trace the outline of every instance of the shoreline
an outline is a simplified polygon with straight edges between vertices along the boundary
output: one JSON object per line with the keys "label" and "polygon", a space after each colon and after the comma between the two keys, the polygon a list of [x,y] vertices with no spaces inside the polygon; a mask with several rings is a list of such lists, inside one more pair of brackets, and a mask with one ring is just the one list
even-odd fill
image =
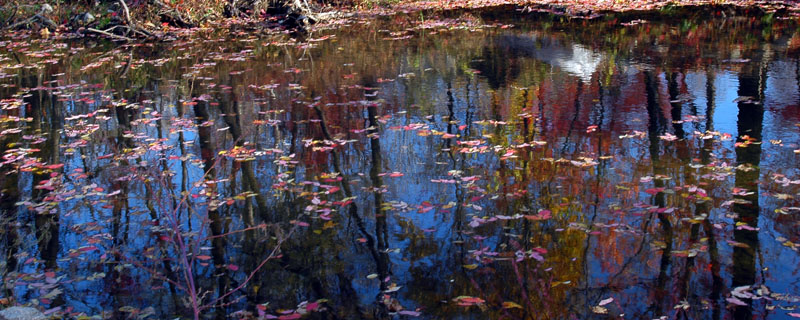
{"label": "shoreline", "polygon": [[[92,35],[118,41],[169,41],[193,34],[192,30],[209,29],[215,30],[234,29],[240,30],[296,33],[301,34],[319,27],[328,28],[342,21],[383,17],[405,14],[420,13],[431,16],[447,16],[505,10],[510,14],[543,13],[575,19],[595,19],[609,16],[626,21],[647,20],[676,16],[713,17],[773,15],[780,19],[800,19],[800,2],[790,1],[771,2],[765,1],[724,1],[690,0],[677,3],[664,1],[644,4],[642,0],[627,1],[624,5],[619,1],[601,1],[591,4],[579,3],[573,0],[471,0],[455,2],[428,1],[400,2],[387,6],[377,6],[373,8],[362,8],[355,6],[345,6],[338,8],[327,7],[318,10],[319,16],[326,17],[317,23],[304,26],[291,19],[306,19],[306,17],[292,18],[286,15],[259,15],[255,18],[251,17],[205,19],[188,23],[152,22],[153,16],[136,8],[119,7],[112,11],[113,6],[107,6],[109,18],[99,14],[96,18],[88,11],[75,15],[75,11],[47,6],[48,10],[41,9],[32,15],[0,18],[0,28],[6,35],[19,33],[46,38],[66,34],[73,38]],[[79,24],[76,20],[89,15],[92,19],[89,23]],[[71,12],[71,17],[60,13]]]}

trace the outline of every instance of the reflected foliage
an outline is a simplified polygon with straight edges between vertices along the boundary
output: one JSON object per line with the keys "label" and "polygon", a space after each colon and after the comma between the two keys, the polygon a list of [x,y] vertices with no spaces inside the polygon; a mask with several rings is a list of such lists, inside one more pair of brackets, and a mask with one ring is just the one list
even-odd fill
{"label": "reflected foliage", "polygon": [[184,42],[120,45],[85,41],[3,38],[0,42],[0,117],[2,249],[0,305],[30,304],[57,316],[99,315],[108,318],[299,318],[384,319],[392,317],[526,319],[604,318],[781,318],[792,316],[800,291],[794,275],[798,270],[800,195],[800,34],[794,21],[746,16],[699,18],[679,14],[663,20],[634,21],[621,15],[585,20],[503,10],[434,19],[397,15],[335,30],[317,30],[301,41],[280,35],[223,35],[200,31]]}

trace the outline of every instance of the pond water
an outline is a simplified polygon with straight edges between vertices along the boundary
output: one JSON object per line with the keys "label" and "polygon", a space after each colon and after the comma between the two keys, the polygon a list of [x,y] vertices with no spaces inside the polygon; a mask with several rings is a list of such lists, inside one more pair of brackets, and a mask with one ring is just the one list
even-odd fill
{"label": "pond water", "polygon": [[773,16],[735,16],[709,11],[695,16],[672,12],[645,22],[622,16],[583,20],[501,8],[504,15],[491,11],[437,18],[418,13],[346,23],[340,29],[317,30],[300,39],[235,29],[223,35],[205,29],[170,43],[118,45],[93,39],[34,39],[12,34],[0,40],[1,237],[2,305],[27,304],[61,317],[94,316],[108,318],[358,318],[555,319],[588,318],[782,319],[800,315],[800,176],[800,34],[796,23]]}

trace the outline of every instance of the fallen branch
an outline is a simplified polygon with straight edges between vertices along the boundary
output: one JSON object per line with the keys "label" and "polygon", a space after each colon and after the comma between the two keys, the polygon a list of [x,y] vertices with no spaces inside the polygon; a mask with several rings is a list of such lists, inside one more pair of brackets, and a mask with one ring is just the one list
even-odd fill
{"label": "fallen branch", "polygon": [[40,15],[41,14],[36,14],[35,17],[43,23],[54,29],[54,30],[58,28],[58,25],[50,19]]}
{"label": "fallen branch", "polygon": [[51,20],[39,14],[35,14],[28,19],[12,24],[4,29],[14,29],[20,26],[25,25],[36,22],[38,19],[40,24],[45,25],[55,30],[59,26]]}
{"label": "fallen branch", "polygon": [[318,22],[340,18],[346,18],[354,16],[354,14],[352,13],[345,13],[337,11],[330,11],[328,12],[324,12],[316,13],[312,15],[312,19]]}
{"label": "fallen branch", "polygon": [[9,29],[12,30],[22,25],[25,25],[33,22],[35,18],[35,16],[33,16],[27,19],[10,25],[5,28],[5,29]]}
{"label": "fallen branch", "polygon": [[131,32],[147,37],[153,37],[153,34],[147,30],[138,26],[132,18],[131,19],[130,11],[127,5],[124,0],[118,0],[118,2],[122,8],[125,19],[126,25],[127,23],[126,29],[127,27],[126,37],[130,31]]}
{"label": "fallen branch", "polygon": [[131,18],[129,9],[124,0],[118,0],[123,9],[124,14],[126,19],[126,23],[131,26],[135,28],[135,24]]}
{"label": "fallen branch", "polygon": [[129,41],[133,41],[133,39],[128,37],[118,35],[101,30],[96,29],[92,28],[88,28],[85,30],[92,32],[104,35],[113,38],[120,40]]}

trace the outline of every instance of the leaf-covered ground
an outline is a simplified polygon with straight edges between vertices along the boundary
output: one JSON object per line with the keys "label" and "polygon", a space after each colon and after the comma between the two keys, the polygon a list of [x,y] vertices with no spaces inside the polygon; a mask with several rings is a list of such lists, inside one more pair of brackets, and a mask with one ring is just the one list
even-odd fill
{"label": "leaf-covered ground", "polygon": [[650,12],[670,8],[704,6],[709,7],[752,9],[768,12],[783,12],[790,16],[797,17],[800,10],[800,4],[796,1],[762,1],[740,0],[635,0],[600,0],[596,1],[578,0],[425,0],[415,1],[399,1],[388,7],[361,11],[379,12],[383,14],[392,14],[399,11],[438,10],[471,10],[489,7],[502,6],[514,6],[523,11],[540,11],[571,16],[594,17],[604,13],[637,11]]}

